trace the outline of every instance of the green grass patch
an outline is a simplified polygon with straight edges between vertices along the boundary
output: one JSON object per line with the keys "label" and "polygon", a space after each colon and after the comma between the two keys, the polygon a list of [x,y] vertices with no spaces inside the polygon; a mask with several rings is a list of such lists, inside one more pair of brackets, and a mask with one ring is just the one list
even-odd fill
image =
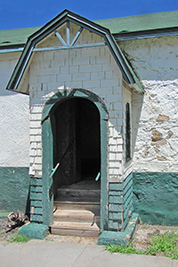
{"label": "green grass patch", "polygon": [[129,254],[144,254],[144,253],[139,251],[135,249],[130,246],[126,247],[122,244],[120,245],[110,245],[106,246],[106,250],[112,253],[116,253]]}
{"label": "green grass patch", "polygon": [[25,243],[29,241],[30,240],[29,237],[22,235],[17,234],[15,235],[14,235],[9,238],[8,239],[7,241],[11,243],[15,242],[18,243]]}
{"label": "green grass patch", "polygon": [[173,259],[178,260],[178,233],[172,232],[167,232],[164,234],[158,234],[154,236],[151,237],[151,242],[148,249],[147,249],[143,252],[137,250],[130,245],[127,247],[122,246],[124,245],[112,245],[106,246],[106,250],[112,253],[134,254],[156,255],[163,255],[167,257],[169,257]]}
{"label": "green grass patch", "polygon": [[164,234],[159,234],[155,236],[151,237],[152,241],[150,245],[150,246],[151,247],[144,252],[148,255],[156,255],[160,253],[164,254],[164,256],[170,257],[170,258],[178,260],[178,234],[174,232],[167,232]]}

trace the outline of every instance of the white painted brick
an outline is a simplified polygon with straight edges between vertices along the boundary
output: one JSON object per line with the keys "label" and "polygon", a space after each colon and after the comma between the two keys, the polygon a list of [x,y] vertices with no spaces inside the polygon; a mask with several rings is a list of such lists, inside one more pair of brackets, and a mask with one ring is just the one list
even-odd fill
{"label": "white painted brick", "polygon": [[61,66],[60,68],[60,72],[58,73],[62,74],[66,74],[70,73],[69,69],[70,71],[70,66]]}
{"label": "white painted brick", "polygon": [[39,83],[50,83],[50,76],[48,75],[44,76],[40,76],[39,79]]}
{"label": "white painted brick", "polygon": [[109,151],[110,152],[109,155],[109,161],[115,161],[116,157],[116,153],[113,153]]}
{"label": "white painted brick", "polygon": [[56,60],[59,60],[59,62],[63,59],[68,57],[68,52],[69,51],[65,50],[60,51],[62,50],[58,51],[55,51],[55,55],[54,56]]}
{"label": "white painted brick", "polygon": [[108,56],[98,56],[96,60],[97,60],[97,64],[106,64],[110,63],[110,57]]}
{"label": "white painted brick", "polygon": [[122,118],[123,111],[121,110],[111,110],[109,114],[110,114],[110,118],[119,118],[117,117]]}
{"label": "white painted brick", "polygon": [[101,72],[102,70],[102,65],[100,64],[97,64],[93,65],[87,65],[79,66],[79,72]]}
{"label": "white painted brick", "polygon": [[33,164],[33,170],[38,171],[42,171],[42,165],[40,164]]}
{"label": "white painted brick", "polygon": [[42,114],[40,113],[34,113],[30,115],[30,119],[34,121],[41,121]]}
{"label": "white painted brick", "polygon": [[89,59],[88,57],[83,57],[85,58],[74,58],[72,64],[75,65],[81,65],[79,66],[84,65],[90,64]]}
{"label": "white painted brick", "polygon": [[45,61],[54,60],[54,56],[52,51],[45,51],[43,54],[43,60]]}
{"label": "white painted brick", "polygon": [[50,76],[50,83],[56,83],[57,81],[57,75],[54,75]]}
{"label": "white painted brick", "polygon": [[120,153],[116,153],[115,156],[115,160],[118,161],[122,161],[123,159],[123,158],[122,149]]}
{"label": "white painted brick", "polygon": [[41,129],[39,128],[31,128],[30,131],[30,135],[40,135],[41,133]]}
{"label": "white painted brick", "polygon": [[83,84],[84,88],[91,88],[100,87],[100,81],[98,80],[94,81],[90,80],[91,81],[83,81]]}
{"label": "white painted brick", "polygon": [[70,88],[83,88],[83,82],[81,81],[72,81],[70,82],[66,82],[66,86]]}
{"label": "white painted brick", "polygon": [[[122,102],[121,101],[113,103],[113,110],[122,110],[123,106]],[[119,97],[119,96],[118,95],[118,97]]]}
{"label": "white painted brick", "polygon": [[106,78],[105,77],[105,73],[103,72],[92,72],[91,75],[91,80],[98,80]]}
{"label": "white painted brick", "polygon": [[39,69],[44,68],[52,68],[53,66],[53,60],[49,60],[51,61],[44,61],[40,62],[39,67],[41,68]]}
{"label": "white painted brick", "polygon": [[109,145],[116,145],[117,143],[117,139],[115,139],[111,137],[110,137],[108,141],[109,143]]}
{"label": "white painted brick", "polygon": [[[30,79],[30,83],[33,84],[38,84],[39,82],[39,77],[37,76],[32,76]],[[32,86],[31,85],[30,89],[34,90]]]}
{"label": "white painted brick", "polygon": [[41,142],[41,135],[30,135],[30,141],[35,142]]}
{"label": "white painted brick", "polygon": [[101,87],[112,87],[119,86],[119,84],[118,79],[107,79],[109,80],[104,79],[106,80],[101,80]]}
{"label": "white painted brick", "polygon": [[42,149],[37,149],[36,152],[37,152],[37,156],[42,156]]}
{"label": "white painted brick", "polygon": [[96,57],[90,56],[89,59],[89,64],[97,64],[97,57],[95,56]]}
{"label": "white painted brick", "polygon": [[79,73],[77,74],[72,74],[72,81],[78,81],[89,80],[90,78],[90,73]]}
{"label": "white painted brick", "polygon": [[118,175],[122,174],[122,170],[118,168],[109,168],[109,175]]}
{"label": "white painted brick", "polygon": [[99,48],[95,47],[97,48],[87,48],[83,49],[82,54],[84,57],[94,57],[99,55]]}
{"label": "white painted brick", "polygon": [[64,83],[61,83],[58,82],[54,83],[49,83],[48,86],[48,90],[49,92],[55,90],[53,91],[57,90],[57,88],[64,85]]}
{"label": "white painted brick", "polygon": [[102,64],[102,70],[105,71],[113,71],[113,67],[115,71],[116,70],[117,72],[117,68],[119,71],[119,66],[118,68],[115,64],[115,66],[112,64]]}
{"label": "white painted brick", "polygon": [[[40,114],[40,116],[43,108],[40,104],[39,107],[37,104],[36,106],[32,106],[30,109],[30,111],[31,115],[29,116],[34,116],[31,114]],[[31,117],[31,119],[32,119],[32,118]]]}
{"label": "white painted brick", "polygon": [[79,73],[79,66],[77,65],[75,66],[69,66],[69,73]]}
{"label": "white painted brick", "polygon": [[37,156],[39,157],[37,157],[36,155],[35,160],[35,164],[42,164],[42,157]]}
{"label": "white painted brick", "polygon": [[30,149],[30,154],[29,152],[30,156],[31,157],[35,157],[36,155],[36,149]]}
{"label": "white painted brick", "polygon": [[72,74],[66,73],[67,74],[57,75],[57,82],[64,82],[71,81],[72,77]]}
{"label": "white painted brick", "polygon": [[115,160],[116,161],[110,161],[109,164],[109,168],[118,168],[116,169],[120,168],[120,162]]}

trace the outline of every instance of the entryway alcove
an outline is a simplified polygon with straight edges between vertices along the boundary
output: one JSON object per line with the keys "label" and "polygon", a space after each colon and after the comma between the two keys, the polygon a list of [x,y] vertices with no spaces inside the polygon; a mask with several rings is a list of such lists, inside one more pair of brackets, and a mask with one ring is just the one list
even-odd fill
{"label": "entryway alcove", "polygon": [[85,235],[94,236],[104,229],[107,229],[108,219],[108,211],[107,207],[108,203],[107,170],[107,153],[108,113],[105,105],[99,97],[90,91],[82,89],[73,89],[53,95],[47,102],[43,110],[42,125],[43,163],[43,205],[44,206],[43,219],[44,223],[50,226],[52,233],[65,233],[69,234],[69,230],[71,230],[70,234]]}
{"label": "entryway alcove", "polygon": [[54,166],[59,165],[53,177],[54,183],[53,187],[55,196],[56,196],[57,190],[60,186],[75,184],[82,181],[84,186],[86,180],[86,188],[90,180],[92,185],[96,184],[96,188],[99,181],[95,182],[96,177],[99,176],[100,170],[100,116],[97,107],[89,100],[81,98],[73,98],[64,101],[57,106],[53,114],[52,124],[53,140],[53,158]]}
{"label": "entryway alcove", "polygon": [[56,166],[56,171],[53,176],[54,210],[54,222],[51,226],[51,232],[55,234],[68,234],[86,236],[97,236],[100,231],[100,170],[101,166],[100,147],[100,115],[98,110],[94,103],[87,99],[75,97],[77,98],[70,98],[56,105],[51,119],[52,123],[53,145],[53,165]]}

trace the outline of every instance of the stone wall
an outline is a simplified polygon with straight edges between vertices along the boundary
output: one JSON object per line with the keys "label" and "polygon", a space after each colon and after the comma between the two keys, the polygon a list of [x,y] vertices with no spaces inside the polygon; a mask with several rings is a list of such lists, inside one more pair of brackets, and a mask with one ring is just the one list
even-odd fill
{"label": "stone wall", "polygon": [[153,38],[129,41],[120,43],[121,48],[124,50],[133,67],[137,73],[145,89],[144,97],[134,94],[132,99],[133,123],[133,133],[134,167],[134,171],[142,172],[146,171],[161,172],[178,172],[178,167],[177,163],[178,159],[178,147],[177,143],[178,137],[178,128],[177,124],[178,120],[178,109],[177,105],[178,97],[178,91],[177,68],[176,58],[178,54],[177,36],[170,36],[172,37]]}

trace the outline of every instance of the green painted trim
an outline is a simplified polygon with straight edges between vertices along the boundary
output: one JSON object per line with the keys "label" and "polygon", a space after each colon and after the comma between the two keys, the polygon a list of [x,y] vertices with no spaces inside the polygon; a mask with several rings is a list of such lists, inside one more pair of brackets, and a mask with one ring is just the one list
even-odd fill
{"label": "green painted trim", "polygon": [[131,218],[127,226],[124,231],[120,232],[116,231],[103,231],[101,235],[99,236],[98,243],[100,245],[107,245],[114,244],[119,245],[123,244],[124,246],[128,246],[131,241],[138,222],[138,214],[134,213]]}
{"label": "green painted trim", "polygon": [[43,189],[43,221],[46,225],[50,225],[53,221],[53,194],[51,186],[52,186],[52,177],[50,178],[51,171],[53,167],[53,146],[52,123],[52,115],[56,108],[64,101],[74,97],[78,97],[82,98],[87,99],[95,104],[99,111],[100,115],[100,122],[101,158],[101,198],[100,205],[101,203],[100,226],[100,230],[108,229],[108,197],[107,174],[107,168],[108,164],[107,161],[108,139],[108,113],[105,105],[101,99],[96,95],[88,90],[80,89],[74,89],[69,92],[67,90],[61,93],[58,93],[52,96],[47,102],[44,108],[42,118],[42,135],[43,157],[42,166],[43,173],[42,177],[44,186]]}
{"label": "green painted trim", "polygon": [[134,204],[134,211],[138,213],[143,223],[151,224],[170,225],[178,225],[178,211],[177,207],[178,193],[178,173],[169,173],[147,172],[138,172],[133,174],[133,182]]}
{"label": "green painted trim", "polygon": [[30,238],[41,239],[43,239],[48,235],[49,231],[48,226],[44,225],[45,224],[34,223],[30,223],[25,225],[24,225],[19,229],[18,234],[22,235],[27,236]]}

